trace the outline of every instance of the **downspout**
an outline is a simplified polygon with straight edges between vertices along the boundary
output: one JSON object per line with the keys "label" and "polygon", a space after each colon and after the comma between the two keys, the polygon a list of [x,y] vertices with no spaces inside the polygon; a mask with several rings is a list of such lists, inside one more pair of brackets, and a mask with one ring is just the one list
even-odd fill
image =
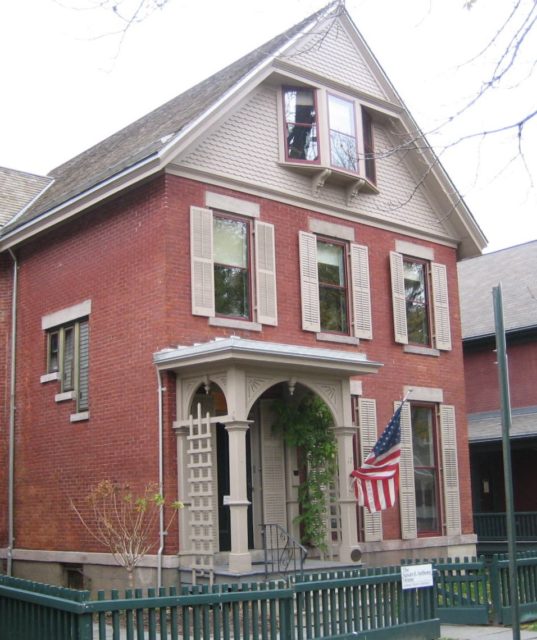
{"label": "downspout", "polygon": [[[158,480],[159,494],[163,497],[163,393],[165,389],[162,385],[161,373],[157,367],[157,382],[158,404]],[[164,505],[161,505],[159,512],[159,547],[157,553],[157,588],[162,587],[162,558],[163,554],[165,533],[164,528]]]}
{"label": "downspout", "polygon": [[14,539],[14,479],[15,449],[15,403],[16,381],[16,341],[17,319],[18,263],[17,259],[13,251],[8,249],[13,261],[13,283],[12,298],[11,321],[11,337],[10,382],[9,421],[8,467],[8,536],[7,559],[7,575],[12,576],[12,570]]}

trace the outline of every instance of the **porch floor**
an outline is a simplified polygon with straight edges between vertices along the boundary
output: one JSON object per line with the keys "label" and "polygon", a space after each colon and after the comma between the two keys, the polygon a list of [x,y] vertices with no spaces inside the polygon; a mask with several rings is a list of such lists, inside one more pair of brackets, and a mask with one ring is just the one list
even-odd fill
{"label": "porch floor", "polygon": [[[263,561],[253,561],[251,570],[238,574],[229,571],[227,563],[220,564],[216,564],[214,568],[213,579],[214,583],[264,582],[268,580],[284,579],[287,575],[292,575],[293,571],[286,572],[288,574],[269,573],[267,578],[265,575],[265,566]],[[309,558],[304,561],[304,573],[316,573],[332,571],[340,571],[359,568],[363,566],[361,562],[356,562],[346,563],[328,559]],[[181,584],[192,584],[192,572],[190,568],[185,567],[179,569]],[[204,584],[208,582],[208,578],[204,576],[196,578],[197,584]]]}

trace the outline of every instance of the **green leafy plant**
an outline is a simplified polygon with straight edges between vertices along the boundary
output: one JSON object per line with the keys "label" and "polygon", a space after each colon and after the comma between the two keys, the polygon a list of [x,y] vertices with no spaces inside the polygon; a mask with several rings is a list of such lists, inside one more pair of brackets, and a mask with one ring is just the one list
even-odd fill
{"label": "green leafy plant", "polygon": [[301,467],[299,476],[303,479],[298,490],[298,499],[300,507],[300,514],[297,519],[302,529],[302,542],[326,552],[326,526],[328,494],[330,486],[334,481],[337,468],[337,445],[332,428],[333,420],[328,407],[318,396],[308,394],[298,398],[292,397],[285,400],[276,401],[274,407],[276,414],[274,428],[280,431],[288,445],[297,448]]}
{"label": "green leafy plant", "polygon": [[[117,563],[128,571],[129,587],[134,588],[136,567],[144,556],[158,543],[157,526],[160,512],[166,505],[166,499],[160,494],[157,483],[148,483],[139,495],[134,495],[128,485],[115,484],[109,480],[102,480],[92,488],[78,506],[70,499],[71,507],[91,536],[110,550]],[[168,505],[173,510],[164,532],[167,532],[179,509],[184,506],[181,502],[173,502]]]}

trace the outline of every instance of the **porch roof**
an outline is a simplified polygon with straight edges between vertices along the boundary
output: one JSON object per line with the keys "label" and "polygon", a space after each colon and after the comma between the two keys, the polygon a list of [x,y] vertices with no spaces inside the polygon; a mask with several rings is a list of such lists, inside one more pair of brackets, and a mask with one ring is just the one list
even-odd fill
{"label": "porch roof", "polygon": [[190,368],[197,369],[203,366],[216,363],[254,365],[272,368],[283,368],[292,371],[326,372],[332,374],[349,376],[363,374],[376,373],[383,363],[368,360],[365,353],[303,346],[245,339],[235,336],[225,338],[217,338],[205,343],[164,349],[154,354],[154,362],[160,370],[174,370]]}
{"label": "porch roof", "polygon": [[[493,412],[487,412],[471,414],[468,416],[469,442],[474,444],[481,443],[499,441],[502,439],[501,411],[495,411]],[[511,410],[512,420],[512,427],[510,431],[510,439],[537,437],[537,406],[527,406],[529,407],[516,408]]]}

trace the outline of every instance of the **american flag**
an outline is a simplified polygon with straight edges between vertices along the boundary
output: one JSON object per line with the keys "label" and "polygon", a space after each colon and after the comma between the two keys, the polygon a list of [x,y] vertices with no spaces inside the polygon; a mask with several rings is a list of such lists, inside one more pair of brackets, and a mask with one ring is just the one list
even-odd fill
{"label": "american flag", "polygon": [[395,503],[399,482],[400,444],[401,435],[400,422],[403,402],[396,411],[390,421],[361,467],[350,473],[354,480],[356,497],[360,505],[366,507],[371,514],[392,507]]}

